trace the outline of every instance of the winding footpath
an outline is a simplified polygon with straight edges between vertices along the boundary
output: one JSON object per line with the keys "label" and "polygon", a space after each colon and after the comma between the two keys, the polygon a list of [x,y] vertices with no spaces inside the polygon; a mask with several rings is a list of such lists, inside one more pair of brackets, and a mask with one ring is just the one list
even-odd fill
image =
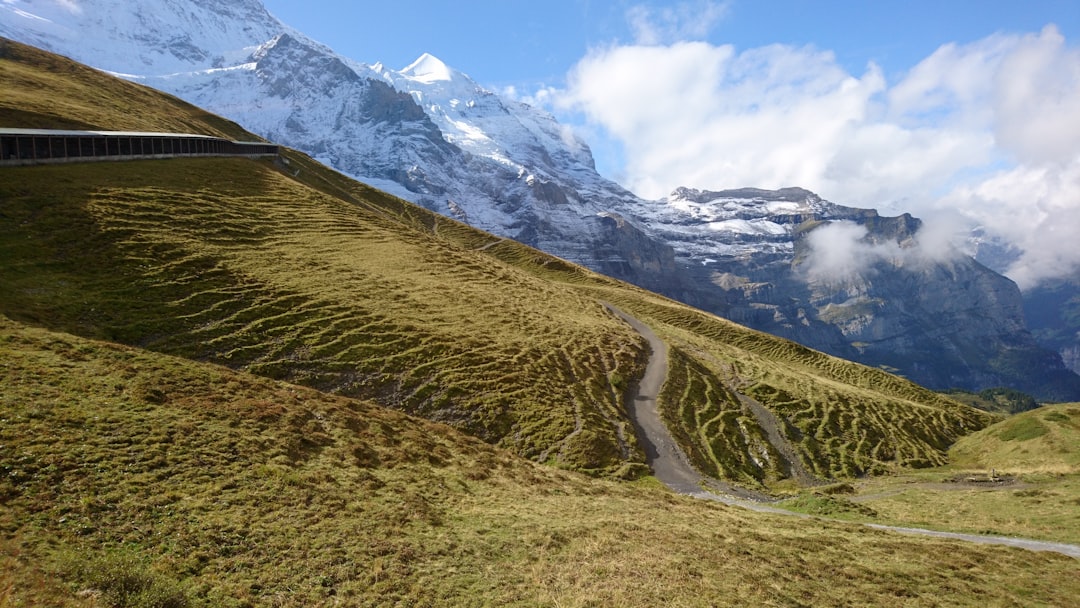
{"label": "winding footpath", "polygon": [[[732,487],[702,475],[690,463],[684,452],[676,443],[659,415],[656,400],[667,375],[667,345],[645,324],[610,304],[603,303],[605,307],[628,324],[648,342],[651,352],[644,376],[638,383],[636,394],[627,403],[627,408],[655,477],[674,492],[699,499],[713,501],[758,512],[777,514],[808,519],[827,519],[789,511],[768,505],[763,497],[737,497]],[[1036,551],[1056,552],[1080,559],[1080,546],[1069,544],[999,536],[988,536],[865,523],[865,527],[906,534],[958,540],[982,544],[1011,546]],[[705,490],[706,486],[717,491]]]}

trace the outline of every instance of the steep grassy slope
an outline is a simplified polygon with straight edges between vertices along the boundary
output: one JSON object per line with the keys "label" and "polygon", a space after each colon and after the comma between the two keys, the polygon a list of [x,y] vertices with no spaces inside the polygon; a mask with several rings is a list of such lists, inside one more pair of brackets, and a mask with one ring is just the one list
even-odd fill
{"label": "steep grassy slope", "polygon": [[[203,360],[377,402],[448,423],[528,457],[572,467],[629,475],[641,468],[642,457],[622,404],[623,392],[640,373],[645,354],[642,339],[599,304],[603,298],[650,322],[672,346],[672,381],[664,390],[665,414],[693,458],[707,472],[753,484],[785,476],[765,430],[733,391],[742,391],[776,413],[784,435],[808,467],[823,476],[875,472],[894,466],[939,463],[952,440],[989,422],[986,416],[888,374],[825,356],[618,283],[516,243],[492,237],[364,186],[293,152],[275,163],[235,159],[198,159],[4,169],[0,185],[0,312],[37,324]],[[13,43],[4,43],[0,69],[12,79],[0,92],[0,125],[61,127],[77,117],[96,127],[217,133],[221,122],[170,98]],[[138,97],[138,111],[125,112],[125,98]]]}
{"label": "steep grassy slope", "polygon": [[1021,474],[1080,474],[1080,403],[1047,406],[1013,416],[957,442],[949,454],[954,466],[985,470],[993,468],[1006,472]]}
{"label": "steep grassy slope", "polygon": [[166,94],[108,76],[94,69],[0,37],[0,79],[4,89],[0,97],[0,126],[26,128],[71,129],[94,129],[190,133],[223,137],[236,140],[255,141],[260,139],[234,123]]}
{"label": "steep grassy slope", "polygon": [[635,377],[641,352],[640,338],[576,291],[518,272],[483,253],[462,249],[379,211],[371,211],[303,186],[270,165],[245,160],[200,159],[15,169],[0,187],[5,204],[0,232],[0,254],[10,262],[0,278],[0,309],[20,318],[192,358],[209,360],[334,392],[375,397],[384,404],[448,422],[531,457],[595,469],[618,466],[635,456],[634,440],[609,377]]}
{"label": "steep grassy slope", "polygon": [[988,425],[991,416],[880,370],[838,359],[642,292],[629,296],[606,289],[597,291],[645,320],[671,345],[672,373],[661,399],[665,417],[688,446],[688,451],[703,470],[750,482],[775,480],[778,473],[777,453],[764,440],[765,432],[736,393],[760,402],[777,416],[780,432],[799,454],[808,470],[823,478],[885,472],[900,467],[921,467],[944,464],[948,448],[957,438]]}
{"label": "steep grassy slope", "polygon": [[758,605],[762,606],[985,605],[1065,606],[1080,594],[1075,558],[909,537],[850,526],[753,513],[676,496],[649,485],[602,481],[532,463],[446,427],[357,401],[199,363],[30,327],[0,318],[0,606],[320,606],[343,605],[657,606]]}

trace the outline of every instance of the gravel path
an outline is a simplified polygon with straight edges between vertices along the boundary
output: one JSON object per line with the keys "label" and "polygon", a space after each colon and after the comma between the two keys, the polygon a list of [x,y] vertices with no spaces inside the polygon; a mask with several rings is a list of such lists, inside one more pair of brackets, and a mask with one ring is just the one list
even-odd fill
{"label": "gravel path", "polygon": [[[714,501],[755,511],[811,519],[826,519],[784,510],[767,504],[765,497],[739,490],[721,482],[705,477],[693,467],[660,418],[655,402],[667,374],[667,346],[647,325],[608,303],[603,303],[610,311],[633,327],[649,344],[651,352],[644,376],[637,385],[637,393],[626,405],[653,473],[659,481],[677,493],[704,500]],[[1080,546],[1068,544],[1009,537],[987,536],[867,523],[862,525],[875,529],[922,536],[952,539],[982,544],[1003,545],[1037,551],[1055,552],[1080,559]],[[718,492],[706,491],[706,486]]]}

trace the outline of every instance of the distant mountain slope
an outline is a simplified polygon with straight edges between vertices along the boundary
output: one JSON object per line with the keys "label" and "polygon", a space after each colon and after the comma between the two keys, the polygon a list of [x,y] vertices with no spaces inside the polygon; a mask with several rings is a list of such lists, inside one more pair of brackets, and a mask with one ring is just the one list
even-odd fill
{"label": "distant mountain slope", "polygon": [[697,271],[697,284],[709,286],[703,293],[691,292],[679,297],[733,320],[840,356],[899,373],[921,384],[940,389],[956,387],[1011,387],[1047,400],[1069,400],[1080,394],[1080,377],[1064,365],[1059,356],[1039,345],[1026,327],[1021,293],[1015,284],[922,230],[923,222],[909,215],[882,218],[874,210],[843,207],[797,187],[773,191],[748,188],[717,192],[681,188],[659,207],[644,204],[623,214],[648,227],[676,249],[676,260]]}
{"label": "distant mountain slope", "polygon": [[[791,213],[775,217],[752,204],[756,197],[783,198],[786,193],[747,195],[740,205],[750,216],[716,214],[712,221],[686,212],[689,200],[681,190],[665,201],[644,201],[596,173],[588,147],[546,113],[495,94],[428,54],[401,71],[362,64],[339,55],[274,19],[256,0],[119,2],[115,0],[84,0],[79,4],[21,1],[0,5],[0,33],[54,50],[175,94],[236,121],[260,135],[301,150],[342,171],[437,212],[735,320],[847,358],[890,369],[938,389],[1011,386],[1045,399],[1080,399],[1080,377],[1064,368],[1053,353],[1038,348],[1022,324],[1012,283],[965,258],[917,269],[885,261],[838,287],[808,284],[793,253],[803,234]],[[902,243],[910,234],[879,232],[876,212],[826,204],[813,218],[815,222],[856,221],[870,229],[867,241]],[[742,252],[737,259],[710,254],[735,248]],[[708,201],[691,204],[701,211]]]}
{"label": "distant mountain slope", "polygon": [[1080,373],[1080,274],[1069,278],[1045,283],[1029,290],[1024,295],[1024,312],[1033,334],[1041,344],[1058,352],[1067,366],[1075,372]]}
{"label": "distant mountain slope", "polygon": [[[782,464],[761,442],[762,430],[725,385],[749,394],[776,413],[807,466],[823,475],[850,475],[939,462],[952,441],[989,423],[990,417],[889,374],[818,353],[771,335],[756,332],[589,271],[516,242],[495,237],[360,184],[288,150],[280,160],[200,159],[7,168],[0,183],[0,260],[0,312],[21,321],[194,358],[376,402],[447,423],[535,460],[608,474],[634,476],[643,470],[643,457],[622,401],[645,360],[643,338],[601,305],[607,300],[650,322],[677,350],[686,385],[720,387],[710,392],[676,391],[663,399],[671,411],[680,412],[686,448],[699,450],[702,470],[750,484],[783,478]],[[163,95],[138,109],[167,123],[174,110],[171,99]],[[54,90],[40,101],[58,100],[44,115],[62,115],[63,90]],[[24,47],[19,61],[57,60]],[[72,68],[42,70],[42,78],[51,81]],[[113,79],[101,74],[103,91]]]}

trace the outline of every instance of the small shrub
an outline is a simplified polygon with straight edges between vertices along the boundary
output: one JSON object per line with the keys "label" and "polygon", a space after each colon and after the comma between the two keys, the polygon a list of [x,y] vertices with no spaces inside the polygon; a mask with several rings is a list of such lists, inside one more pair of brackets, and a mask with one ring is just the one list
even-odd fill
{"label": "small shrub", "polygon": [[1043,419],[1047,421],[1056,422],[1060,423],[1067,424],[1071,422],[1071,418],[1063,413],[1055,411],[1052,411],[1043,416]]}
{"label": "small shrub", "polygon": [[829,516],[834,516],[846,514],[853,514],[868,517],[877,517],[877,512],[868,506],[860,504],[839,496],[814,493],[800,495],[782,502],[782,506],[797,511],[814,515]]}
{"label": "small shrub", "polygon": [[626,390],[627,386],[627,382],[625,377],[621,374],[616,372],[611,374],[609,380],[612,387],[621,392]]}
{"label": "small shrub", "polygon": [[816,489],[816,492],[826,495],[849,494],[855,494],[855,488],[850,483],[842,482],[843,483],[830,484]]}
{"label": "small shrub", "polygon": [[177,582],[151,570],[144,560],[130,553],[121,551],[108,551],[86,561],[70,560],[68,571],[86,590],[101,598],[103,605],[112,608],[187,608],[193,604],[186,591]]}

